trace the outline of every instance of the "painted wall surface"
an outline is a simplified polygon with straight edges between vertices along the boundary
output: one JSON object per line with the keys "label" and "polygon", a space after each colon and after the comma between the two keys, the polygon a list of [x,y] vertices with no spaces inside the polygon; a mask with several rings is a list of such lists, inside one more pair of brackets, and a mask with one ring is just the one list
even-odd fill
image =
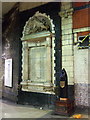
{"label": "painted wall surface", "polygon": [[[3,76],[2,69],[2,58],[0,57],[0,98],[2,98],[2,80]],[[1,29],[2,31],[2,22],[1,24],[2,21],[0,17],[0,56],[3,56],[2,55],[2,36],[1,31],[2,33]]]}
{"label": "painted wall surface", "polygon": [[73,28],[75,29],[79,28],[88,27],[90,26],[90,13],[89,15],[90,11],[90,6],[89,8],[90,2],[86,2],[88,3],[79,3],[81,4],[78,3],[74,4],[74,11],[75,9],[73,16]]}
{"label": "painted wall surface", "polygon": [[79,7],[84,6],[88,4],[88,2],[73,2],[73,7]]}
{"label": "painted wall surface", "polygon": [[[61,21],[62,36],[62,68],[65,68],[68,76],[68,85],[73,85],[74,83],[74,76],[73,71],[74,73],[73,68],[73,38],[72,29],[73,25],[72,18],[72,14],[73,12],[71,8],[72,8],[72,4],[68,2],[62,2],[61,5],[61,13],[60,13],[62,18]],[[68,9],[70,12],[67,13]],[[66,12],[63,14],[63,13],[65,10]]]}
{"label": "painted wall surface", "polygon": [[2,80],[3,76],[2,69],[2,57],[1,59],[2,53],[2,3],[0,1],[0,98],[2,98]]}
{"label": "painted wall surface", "polygon": [[[2,49],[3,47],[2,54],[3,70],[2,69],[3,73],[3,88],[2,88],[3,90],[2,95],[3,97],[16,102],[17,101],[18,89],[18,83],[20,75],[19,71],[20,69],[19,65],[20,61],[19,63],[20,55],[20,43],[21,45],[20,41],[19,36],[20,35],[19,30],[20,27],[18,26],[20,25],[19,22],[18,10],[12,10],[6,17],[5,15],[5,19],[4,19],[2,27],[3,27],[3,41],[2,46],[3,44]],[[13,71],[12,72],[12,87],[8,87],[4,85],[5,73],[5,59],[9,59],[10,57],[12,60],[12,67]]]}

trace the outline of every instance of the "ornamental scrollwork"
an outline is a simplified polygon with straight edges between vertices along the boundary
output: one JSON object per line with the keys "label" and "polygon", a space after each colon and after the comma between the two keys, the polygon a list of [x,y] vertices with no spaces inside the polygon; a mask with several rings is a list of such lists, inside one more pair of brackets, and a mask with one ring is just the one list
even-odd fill
{"label": "ornamental scrollwork", "polygon": [[29,19],[26,23],[25,27],[24,28],[23,34],[24,36],[27,35],[34,33],[45,31],[51,31],[51,24],[49,16],[47,16],[44,12],[43,14],[38,12],[37,12],[34,14],[35,15],[30,18]]}

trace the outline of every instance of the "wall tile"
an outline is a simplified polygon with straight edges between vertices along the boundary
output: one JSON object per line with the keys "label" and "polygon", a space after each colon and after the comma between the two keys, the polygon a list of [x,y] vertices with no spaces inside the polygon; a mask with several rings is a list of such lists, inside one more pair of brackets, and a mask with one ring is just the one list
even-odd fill
{"label": "wall tile", "polygon": [[89,106],[88,99],[88,84],[76,83],[75,86],[75,104],[78,106]]}

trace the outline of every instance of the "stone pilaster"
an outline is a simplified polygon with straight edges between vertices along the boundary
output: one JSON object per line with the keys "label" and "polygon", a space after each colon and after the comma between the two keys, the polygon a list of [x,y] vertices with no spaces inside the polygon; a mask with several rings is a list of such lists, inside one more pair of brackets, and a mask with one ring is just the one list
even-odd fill
{"label": "stone pilaster", "polygon": [[22,76],[23,74],[22,79],[24,80],[28,80],[28,44],[26,40],[23,44],[23,48],[22,48],[23,50],[22,57],[23,55],[22,64],[23,62],[22,66],[23,70],[22,71]]}
{"label": "stone pilaster", "polygon": [[74,73],[73,69],[75,68],[73,68],[74,62],[74,58],[73,53],[74,55],[73,50],[73,39],[72,24],[72,16],[73,12],[72,3],[66,2],[62,2],[61,5],[61,10],[59,14],[61,18],[61,28],[62,32],[61,36],[62,40],[62,68],[65,68],[67,72],[68,77],[68,81],[69,85],[73,85],[74,81]]}

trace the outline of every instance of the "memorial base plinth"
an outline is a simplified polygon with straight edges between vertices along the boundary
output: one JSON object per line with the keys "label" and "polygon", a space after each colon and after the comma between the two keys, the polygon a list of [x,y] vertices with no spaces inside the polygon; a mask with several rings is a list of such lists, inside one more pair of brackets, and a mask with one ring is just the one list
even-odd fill
{"label": "memorial base plinth", "polygon": [[74,111],[74,100],[70,100],[67,98],[61,98],[58,100],[56,100],[55,105],[55,114],[64,115],[70,116]]}

